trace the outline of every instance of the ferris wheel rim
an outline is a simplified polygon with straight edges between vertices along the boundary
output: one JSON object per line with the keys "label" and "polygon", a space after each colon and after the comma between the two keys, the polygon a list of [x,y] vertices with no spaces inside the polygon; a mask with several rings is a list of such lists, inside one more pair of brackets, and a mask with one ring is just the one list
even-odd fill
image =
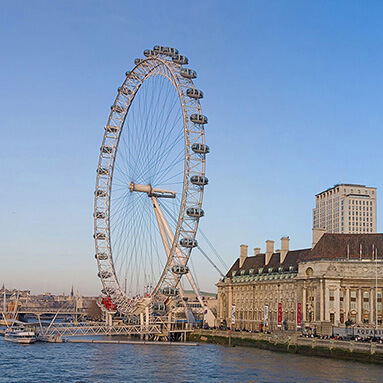
{"label": "ferris wheel rim", "polygon": [[[166,76],[176,90],[182,111],[185,149],[184,162],[183,189],[177,226],[172,245],[171,254],[168,258],[161,276],[152,292],[154,294],[161,286],[169,270],[171,262],[174,257],[175,250],[178,245],[180,237],[194,240],[198,229],[199,219],[194,219],[194,231],[192,225],[188,225],[189,230],[183,229],[186,213],[188,193],[192,185],[191,178],[190,163],[193,156],[190,148],[191,144],[189,125],[196,129],[196,124],[190,125],[191,114],[185,106],[186,86],[196,89],[191,78],[182,77],[180,73],[183,69],[182,65],[177,64],[164,57],[158,55],[139,61],[123,82],[122,87],[126,86],[128,79],[139,80],[126,105],[123,117],[117,126],[117,134],[114,138],[115,146],[112,152],[106,183],[107,187],[106,196],[98,192],[103,190],[100,186],[100,179],[106,174],[100,174],[100,169],[103,169],[103,148],[110,137],[106,128],[100,152],[96,184],[94,211],[94,230],[97,264],[98,262],[99,275],[103,285],[103,291],[113,299],[119,308],[126,312],[130,312],[144,300],[140,298],[127,302],[130,298],[123,292],[115,270],[111,240],[110,225],[110,212],[113,178],[120,139],[129,110],[136,95],[142,86],[150,77],[154,76],[153,72],[163,67],[170,75]],[[98,216],[100,199],[106,200],[105,205],[107,213],[107,225],[100,224]],[[114,117],[114,113],[121,105],[121,94],[119,90],[108,119],[107,128]],[[195,205],[201,209],[204,190],[203,184],[197,191],[193,190],[194,195],[198,195],[198,201]],[[198,176],[205,178],[205,156],[199,159],[200,169]],[[193,108],[199,116],[204,116],[198,99]],[[201,144],[205,145],[204,123],[199,131],[199,135],[202,140]],[[105,248],[107,253],[107,260],[100,257],[100,248]],[[192,248],[186,250],[186,265],[190,257]],[[100,246],[100,241],[107,241],[107,246]],[[105,267],[106,261],[108,261],[109,267]],[[106,236],[102,238],[102,230]]]}

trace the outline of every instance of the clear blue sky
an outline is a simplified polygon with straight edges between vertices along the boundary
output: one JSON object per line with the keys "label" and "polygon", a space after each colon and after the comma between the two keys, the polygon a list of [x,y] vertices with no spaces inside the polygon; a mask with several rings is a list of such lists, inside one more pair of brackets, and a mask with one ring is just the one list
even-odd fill
{"label": "clear blue sky", "polygon": [[[280,235],[290,235],[292,248],[310,247],[314,194],[339,182],[360,183],[378,187],[378,231],[382,233],[381,206],[383,187],[382,173],[383,79],[383,3],[376,1],[150,1],[15,1],[0,1],[0,108],[1,154],[0,191],[2,206],[0,225],[0,282],[14,288],[29,288],[33,291],[68,292],[72,284],[83,294],[98,294],[100,289],[93,249],[93,194],[99,149],[106,120],[117,89],[136,57],[143,57],[143,50],[157,44],[176,47],[190,59],[190,65],[199,75],[196,85],[204,91],[203,110],[209,118],[206,135],[211,151],[207,165],[208,186],[204,203],[206,214],[201,226],[227,263],[231,264],[238,255],[241,242],[264,250],[266,239],[274,239],[278,248]],[[212,290],[218,277],[197,255],[194,264],[202,288]]]}

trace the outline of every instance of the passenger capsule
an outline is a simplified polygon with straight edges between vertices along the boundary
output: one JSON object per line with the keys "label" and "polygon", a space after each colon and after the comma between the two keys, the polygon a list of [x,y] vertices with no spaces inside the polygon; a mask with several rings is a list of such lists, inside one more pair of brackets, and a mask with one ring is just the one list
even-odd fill
{"label": "passenger capsule", "polygon": [[104,219],[106,215],[105,212],[97,211],[95,213],[95,218],[98,219]]}
{"label": "passenger capsule", "polygon": [[98,174],[101,175],[107,175],[108,173],[108,169],[104,167],[99,167],[97,171]]}
{"label": "passenger capsule", "polygon": [[172,57],[172,61],[175,63],[183,65],[187,65],[188,63],[188,58],[186,56],[180,55],[177,54]]}
{"label": "passenger capsule", "polygon": [[114,112],[118,113],[122,113],[125,109],[122,106],[118,105],[113,105],[109,108]]}
{"label": "passenger capsule", "polygon": [[179,265],[175,265],[172,267],[172,271],[174,274],[181,275],[187,274],[189,272],[189,268],[187,266]]}
{"label": "passenger capsule", "polygon": [[198,143],[193,143],[191,147],[194,152],[197,153],[202,154],[206,154],[210,152],[209,146],[208,146],[204,144]]}
{"label": "passenger capsule", "polygon": [[106,127],[105,125],[105,130],[108,132],[112,133],[116,133],[117,132],[119,128],[115,126],[113,126],[107,125]]}
{"label": "passenger capsule", "polygon": [[156,52],[155,54],[154,50],[153,50],[148,49],[144,51],[144,55],[147,57],[151,57],[156,56]]}
{"label": "passenger capsule", "polygon": [[178,290],[177,288],[169,287],[164,287],[161,291],[163,295],[168,296],[177,296],[178,294]]}
{"label": "passenger capsule", "polygon": [[164,54],[168,56],[178,55],[179,51],[175,48],[169,47],[165,47],[163,53]]}
{"label": "passenger capsule", "polygon": [[103,279],[107,279],[111,277],[112,275],[112,273],[108,271],[102,271],[98,273],[98,277]]}
{"label": "passenger capsule", "polygon": [[128,87],[124,86],[123,87],[119,87],[118,90],[118,92],[125,95],[129,95],[133,93],[132,92]]}
{"label": "passenger capsule", "polygon": [[101,292],[102,294],[107,295],[109,296],[114,294],[115,290],[112,288],[108,287],[101,290]]}
{"label": "passenger capsule", "polygon": [[193,88],[188,88],[186,92],[187,96],[194,99],[202,99],[204,96],[203,92],[200,90]]}
{"label": "passenger capsule", "polygon": [[113,148],[109,146],[102,146],[101,148],[101,152],[107,154],[111,154],[113,152]]}
{"label": "passenger capsule", "polygon": [[160,303],[156,302],[154,302],[153,305],[153,309],[156,311],[165,311],[166,309],[166,308],[165,304]]}
{"label": "passenger capsule", "polygon": [[203,215],[205,214],[203,209],[197,208],[188,208],[186,212],[188,216],[198,218],[205,216]]}
{"label": "passenger capsule", "polygon": [[208,118],[206,116],[198,114],[192,114],[190,117],[190,119],[193,123],[198,124],[207,124],[208,122]]}
{"label": "passenger capsule", "polygon": [[204,176],[203,176],[193,175],[195,176],[191,176],[190,180],[192,184],[196,185],[203,186],[208,184],[208,178]]}
{"label": "passenger capsule", "polygon": [[126,77],[129,77],[131,73],[131,71],[126,71],[125,74]]}
{"label": "passenger capsule", "polygon": [[189,248],[193,248],[197,246],[198,246],[197,240],[193,239],[186,238],[182,238],[180,241],[180,245],[183,247]]}
{"label": "passenger capsule", "polygon": [[183,68],[180,70],[180,74],[182,77],[189,78],[197,78],[197,72],[195,70],[187,68]]}
{"label": "passenger capsule", "polygon": [[98,197],[106,197],[107,193],[107,192],[101,189],[98,189],[95,191],[95,195]]}
{"label": "passenger capsule", "polygon": [[165,47],[159,45],[155,45],[153,49],[155,53],[160,54],[164,54]]}
{"label": "passenger capsule", "polygon": [[108,259],[108,257],[106,253],[97,253],[99,254],[95,254],[95,258],[98,260],[104,260]]}
{"label": "passenger capsule", "polygon": [[106,238],[106,237],[105,233],[97,233],[92,236],[96,239],[103,240],[107,239]]}
{"label": "passenger capsule", "polygon": [[137,65],[138,65],[145,60],[141,58],[138,58],[134,60],[134,64]]}

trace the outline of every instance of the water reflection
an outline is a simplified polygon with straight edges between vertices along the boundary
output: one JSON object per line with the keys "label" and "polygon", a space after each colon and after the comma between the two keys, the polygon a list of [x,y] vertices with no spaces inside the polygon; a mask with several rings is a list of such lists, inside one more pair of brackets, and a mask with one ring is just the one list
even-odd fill
{"label": "water reflection", "polygon": [[278,353],[253,348],[237,347],[231,348],[205,344],[195,347],[182,346],[113,344],[38,344],[27,346],[6,343],[0,338],[0,382],[107,382],[219,382],[300,383],[304,382],[317,383],[331,382],[354,383],[383,382],[381,377],[383,370],[381,366],[353,362]]}

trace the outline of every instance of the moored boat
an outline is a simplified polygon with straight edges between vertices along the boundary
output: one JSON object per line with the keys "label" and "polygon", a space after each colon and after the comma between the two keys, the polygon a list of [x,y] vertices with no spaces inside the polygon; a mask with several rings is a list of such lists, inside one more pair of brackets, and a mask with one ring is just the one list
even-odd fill
{"label": "moored boat", "polygon": [[4,336],[4,340],[7,341],[15,343],[25,344],[29,344],[37,342],[36,341],[36,337],[35,333],[31,331],[21,330],[12,330],[10,329],[5,332]]}

